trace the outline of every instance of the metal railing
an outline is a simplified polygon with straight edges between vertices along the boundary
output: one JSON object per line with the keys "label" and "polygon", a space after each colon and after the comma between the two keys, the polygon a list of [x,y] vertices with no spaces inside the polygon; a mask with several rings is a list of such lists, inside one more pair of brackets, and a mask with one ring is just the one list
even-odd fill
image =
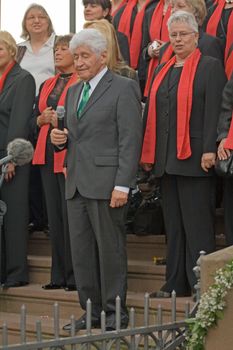
{"label": "metal railing", "polygon": [[[35,327],[36,333],[36,340],[27,342],[26,330],[27,318],[27,314],[25,305],[21,306],[20,323],[20,344],[8,345],[9,330],[6,322],[2,326],[2,345],[0,349],[9,350],[32,350],[36,349],[40,350],[44,349],[83,350],[81,349],[89,350],[93,349],[102,350],[108,350],[112,349],[117,350],[124,349],[135,350],[139,349],[150,350],[166,350],[185,349],[185,334],[187,330],[187,325],[185,321],[177,321],[176,294],[174,291],[171,298],[171,323],[163,323],[163,310],[160,304],[156,311],[156,316],[157,320],[156,324],[150,324],[149,319],[151,314],[149,293],[146,293],[144,299],[144,320],[143,325],[139,327],[135,326],[136,315],[134,308],[131,308],[129,314],[129,327],[126,329],[121,329],[120,320],[120,308],[121,302],[119,297],[116,298],[116,331],[106,331],[106,320],[104,310],[101,314],[101,330],[93,330],[91,326],[91,301],[87,300],[87,307],[86,330],[80,335],[75,335],[75,318],[71,315],[71,331],[68,337],[60,337],[59,305],[55,302],[54,306],[53,325],[54,330],[51,339],[43,339],[41,320],[36,321]],[[185,318],[194,317],[197,307],[197,302],[194,307],[190,312],[190,302],[185,303]]]}

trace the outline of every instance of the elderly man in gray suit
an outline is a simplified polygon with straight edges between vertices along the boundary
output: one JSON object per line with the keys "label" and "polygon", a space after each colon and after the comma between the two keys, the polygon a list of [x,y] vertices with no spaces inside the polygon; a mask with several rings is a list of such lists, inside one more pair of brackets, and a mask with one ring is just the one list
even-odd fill
{"label": "elderly man in gray suit", "polygon": [[[97,29],[84,29],[73,37],[70,44],[70,48],[74,56],[75,65],[78,75],[82,81],[71,87],[68,91],[66,99],[66,128],[62,131],[54,128],[51,134],[52,143],[60,148],[64,145],[67,149],[67,169],[66,190],[73,265],[81,307],[86,311],[86,303],[89,298],[92,302],[92,327],[100,328],[100,314],[103,309],[106,314],[106,330],[112,330],[116,329],[115,299],[118,295],[121,299],[121,327],[126,328],[128,324],[128,314],[126,306],[127,278],[127,264],[125,222],[129,192],[134,184],[140,155],[142,130],[140,94],[137,82],[114,73],[107,68],[107,41]],[[86,313],[74,323],[76,331],[86,328]],[[71,330],[71,324],[62,327],[66,330]]]}

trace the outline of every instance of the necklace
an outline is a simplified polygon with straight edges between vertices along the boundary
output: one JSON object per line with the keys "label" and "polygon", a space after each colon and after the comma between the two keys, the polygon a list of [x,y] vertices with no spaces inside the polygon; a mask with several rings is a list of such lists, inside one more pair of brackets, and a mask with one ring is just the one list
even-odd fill
{"label": "necklace", "polygon": [[174,65],[174,67],[180,67],[184,66],[184,63],[186,62],[182,61],[180,62],[176,62]]}

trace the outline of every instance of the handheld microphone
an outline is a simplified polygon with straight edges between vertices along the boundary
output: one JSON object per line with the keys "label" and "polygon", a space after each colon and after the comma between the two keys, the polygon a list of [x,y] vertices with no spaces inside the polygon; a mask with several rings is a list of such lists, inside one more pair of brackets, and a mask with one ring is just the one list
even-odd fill
{"label": "handheld microphone", "polygon": [[32,160],[34,150],[32,144],[28,141],[24,139],[20,138],[16,138],[8,144],[7,149],[7,156],[1,159],[0,160],[0,166],[10,162],[12,162],[16,165],[20,166],[24,165],[28,163]]}
{"label": "handheld microphone", "polygon": [[58,122],[58,129],[60,130],[64,130],[64,120],[65,110],[64,106],[57,106],[56,110]]}

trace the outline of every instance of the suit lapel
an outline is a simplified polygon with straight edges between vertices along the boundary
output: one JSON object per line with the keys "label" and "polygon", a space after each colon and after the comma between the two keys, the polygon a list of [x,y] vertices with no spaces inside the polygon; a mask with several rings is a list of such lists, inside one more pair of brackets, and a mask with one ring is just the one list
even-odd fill
{"label": "suit lapel", "polygon": [[[106,72],[106,73],[101,79],[94,90],[89,99],[80,116],[79,119],[83,118],[88,110],[96,103],[110,86],[111,82],[113,77],[111,72],[109,71]],[[82,86],[83,88],[83,83]]]}

